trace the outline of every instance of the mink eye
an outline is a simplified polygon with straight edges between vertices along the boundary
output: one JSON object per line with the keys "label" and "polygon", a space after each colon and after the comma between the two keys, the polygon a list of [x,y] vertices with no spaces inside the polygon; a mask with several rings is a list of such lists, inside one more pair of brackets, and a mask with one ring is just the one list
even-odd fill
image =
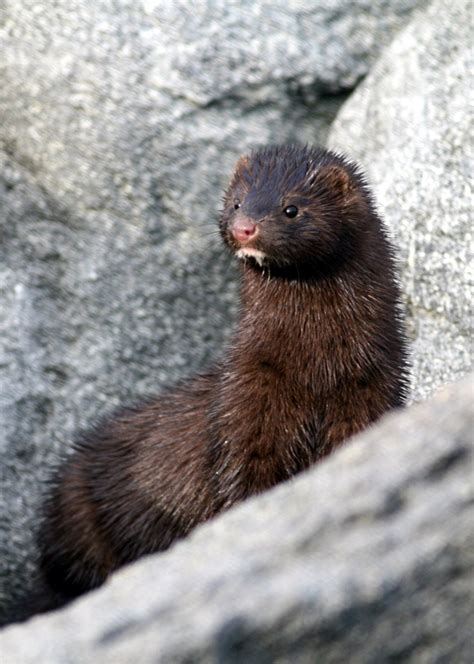
{"label": "mink eye", "polygon": [[234,204],[234,209],[236,210],[240,208],[241,207],[241,203],[237,201]]}
{"label": "mink eye", "polygon": [[287,217],[292,218],[296,217],[298,213],[298,208],[293,205],[289,205],[291,206],[287,206],[284,210],[284,213]]}

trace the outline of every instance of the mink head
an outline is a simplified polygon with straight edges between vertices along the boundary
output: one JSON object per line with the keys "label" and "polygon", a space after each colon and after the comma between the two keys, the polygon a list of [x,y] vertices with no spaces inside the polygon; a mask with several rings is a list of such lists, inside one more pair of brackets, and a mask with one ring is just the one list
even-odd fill
{"label": "mink head", "polygon": [[227,246],[239,257],[247,261],[256,269],[268,267],[305,269],[315,273],[350,259],[357,250],[374,215],[370,194],[362,176],[356,166],[339,155],[326,150],[296,145],[266,147],[239,159],[224,198],[224,207],[220,221],[220,231]]}

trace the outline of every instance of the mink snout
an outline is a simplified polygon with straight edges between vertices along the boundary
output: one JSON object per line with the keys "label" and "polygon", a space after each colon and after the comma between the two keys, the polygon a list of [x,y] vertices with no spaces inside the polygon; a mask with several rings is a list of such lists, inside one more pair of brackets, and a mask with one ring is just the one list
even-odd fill
{"label": "mink snout", "polygon": [[245,244],[254,239],[258,233],[257,224],[248,218],[242,216],[238,216],[231,226],[230,230],[233,237],[240,245]]}

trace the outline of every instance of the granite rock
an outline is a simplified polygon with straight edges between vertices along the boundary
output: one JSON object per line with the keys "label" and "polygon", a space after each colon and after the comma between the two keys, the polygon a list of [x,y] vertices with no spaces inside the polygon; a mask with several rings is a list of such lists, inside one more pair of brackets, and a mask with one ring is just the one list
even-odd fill
{"label": "granite rock", "polygon": [[472,377],[446,389],[430,401],[389,416],[347,444],[322,463],[297,478],[243,504],[198,528],[190,537],[164,553],[148,557],[118,572],[105,586],[60,611],[33,618],[24,624],[5,628],[0,634],[0,651],[5,664],[67,664],[189,663],[269,663],[351,662],[363,664],[401,661],[409,663],[471,662],[474,643],[470,620],[474,607],[474,533],[472,528],[474,492],[472,479],[474,414],[472,404],[474,385]]}
{"label": "granite rock", "polygon": [[472,189],[472,115],[466,102],[466,91],[473,87],[472,4],[467,0],[450,3],[437,1],[415,18],[396,38],[361,85],[342,108],[330,132],[329,145],[350,154],[365,165],[383,215],[400,250],[401,272],[406,299],[413,350],[413,395],[415,399],[425,398],[436,388],[461,376],[472,367],[473,352],[472,305],[473,272],[472,213],[474,199]]}
{"label": "granite rock", "polygon": [[420,0],[347,0],[252,2],[142,0],[59,0],[53,3],[17,0],[0,6],[0,448],[2,454],[0,520],[0,622],[15,617],[15,602],[29,593],[35,569],[34,530],[41,490],[57,452],[70,444],[71,434],[121,402],[136,399],[206,364],[226,340],[235,314],[236,275],[219,245],[215,231],[220,192],[235,158],[249,147],[266,142],[292,140],[322,142],[342,100],[365,73]]}

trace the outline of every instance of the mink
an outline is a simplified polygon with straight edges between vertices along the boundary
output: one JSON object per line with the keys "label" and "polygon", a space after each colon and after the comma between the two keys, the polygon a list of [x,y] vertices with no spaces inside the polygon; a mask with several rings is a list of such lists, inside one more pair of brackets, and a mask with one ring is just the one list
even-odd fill
{"label": "mink", "polygon": [[162,551],[204,521],[248,497],[269,489],[322,459],[349,437],[364,429],[384,413],[405,403],[408,386],[408,363],[394,253],[366,181],[358,166],[342,155],[319,148],[298,145],[268,146],[239,159],[225,195],[219,226],[224,245],[239,259],[241,271],[241,312],[234,338],[220,361],[209,370],[184,381],[140,405],[123,409],[80,437],[71,456],[57,469],[45,508],[40,537],[41,566],[50,587],[65,601],[101,584],[115,569],[145,554]]}

